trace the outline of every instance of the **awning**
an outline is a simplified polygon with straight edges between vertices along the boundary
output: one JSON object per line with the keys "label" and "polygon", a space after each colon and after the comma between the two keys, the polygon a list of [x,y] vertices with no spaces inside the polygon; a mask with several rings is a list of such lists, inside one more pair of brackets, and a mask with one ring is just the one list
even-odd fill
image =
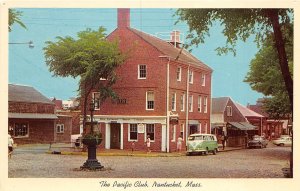
{"label": "awning", "polygon": [[58,119],[58,117],[54,114],[48,114],[32,113],[8,113],[8,118],[12,118],[25,119]]}
{"label": "awning", "polygon": [[232,126],[241,130],[257,130],[258,128],[247,122],[228,122],[228,124],[232,125]]}
{"label": "awning", "polygon": [[191,125],[198,125],[199,123],[199,121],[197,120],[188,120],[188,124]]}

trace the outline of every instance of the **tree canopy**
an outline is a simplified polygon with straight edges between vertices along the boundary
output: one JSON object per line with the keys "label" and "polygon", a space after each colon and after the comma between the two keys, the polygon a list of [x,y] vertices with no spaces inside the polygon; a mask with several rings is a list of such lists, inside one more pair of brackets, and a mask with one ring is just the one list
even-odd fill
{"label": "tree canopy", "polygon": [[26,27],[22,21],[21,21],[20,17],[22,16],[22,12],[21,11],[17,11],[14,9],[9,9],[9,18],[8,29],[10,33],[12,30],[12,25],[15,23],[17,23],[22,27],[26,29]]}
{"label": "tree canopy", "polygon": [[216,49],[219,55],[228,53],[229,52],[236,54],[235,47],[238,40],[246,41],[250,36],[254,35],[256,44],[260,46],[263,41],[267,38],[268,34],[272,34],[273,43],[276,48],[281,74],[283,76],[285,87],[287,90],[291,108],[293,104],[293,81],[288,66],[288,62],[282,34],[280,27],[287,24],[293,23],[293,9],[178,9],[176,13],[179,17],[178,21],[186,21],[190,29],[190,33],[187,37],[190,41],[190,45],[197,45],[200,43],[204,43],[206,37],[209,36],[209,31],[215,22],[219,21],[224,28],[222,32],[227,39],[226,44]]}
{"label": "tree canopy", "polygon": [[[88,97],[91,91],[95,90],[100,92],[100,103],[109,97],[116,97],[116,95],[112,89],[112,85],[116,82],[117,77],[115,71],[115,69],[123,63],[125,59],[125,55],[120,52],[117,41],[111,42],[106,39],[105,30],[102,26],[96,31],[89,29],[77,33],[77,40],[70,36],[64,37],[57,37],[58,42],[47,41],[44,50],[47,65],[54,76],[69,77],[74,77],[72,78],[80,77],[78,93],[84,98],[84,119],[83,123],[85,124]],[[106,80],[100,80],[101,78]]]}

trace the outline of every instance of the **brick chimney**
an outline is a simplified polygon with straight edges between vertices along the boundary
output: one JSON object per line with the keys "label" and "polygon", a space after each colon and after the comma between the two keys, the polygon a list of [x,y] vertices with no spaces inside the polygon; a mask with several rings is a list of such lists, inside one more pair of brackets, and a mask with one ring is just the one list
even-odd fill
{"label": "brick chimney", "polygon": [[118,8],[118,28],[123,28],[128,27],[129,29],[130,25],[130,9],[128,8]]}

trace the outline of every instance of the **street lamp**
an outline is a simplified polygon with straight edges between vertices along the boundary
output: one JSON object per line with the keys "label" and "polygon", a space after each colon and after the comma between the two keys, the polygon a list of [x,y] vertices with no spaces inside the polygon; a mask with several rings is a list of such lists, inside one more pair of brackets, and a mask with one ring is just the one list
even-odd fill
{"label": "street lamp", "polygon": [[21,43],[12,42],[7,44],[28,44],[29,48],[32,48],[30,49],[34,48],[34,45],[32,41],[28,41],[30,42],[19,42]]}

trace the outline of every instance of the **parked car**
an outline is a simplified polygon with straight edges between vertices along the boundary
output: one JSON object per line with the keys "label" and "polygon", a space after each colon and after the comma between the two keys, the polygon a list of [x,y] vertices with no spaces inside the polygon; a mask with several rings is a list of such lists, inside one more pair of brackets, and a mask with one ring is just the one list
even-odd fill
{"label": "parked car", "polygon": [[187,155],[189,155],[193,153],[199,153],[207,155],[210,152],[214,154],[214,155],[217,153],[218,149],[218,145],[216,136],[211,134],[192,134],[188,137],[187,146]]}
{"label": "parked car", "polygon": [[262,136],[254,135],[256,136],[253,136],[252,140],[249,140],[248,143],[248,148],[266,148],[268,144],[268,141]]}
{"label": "parked car", "polygon": [[281,136],[280,138],[273,140],[273,144],[279,146],[291,146],[292,144],[292,137],[288,136]]}

